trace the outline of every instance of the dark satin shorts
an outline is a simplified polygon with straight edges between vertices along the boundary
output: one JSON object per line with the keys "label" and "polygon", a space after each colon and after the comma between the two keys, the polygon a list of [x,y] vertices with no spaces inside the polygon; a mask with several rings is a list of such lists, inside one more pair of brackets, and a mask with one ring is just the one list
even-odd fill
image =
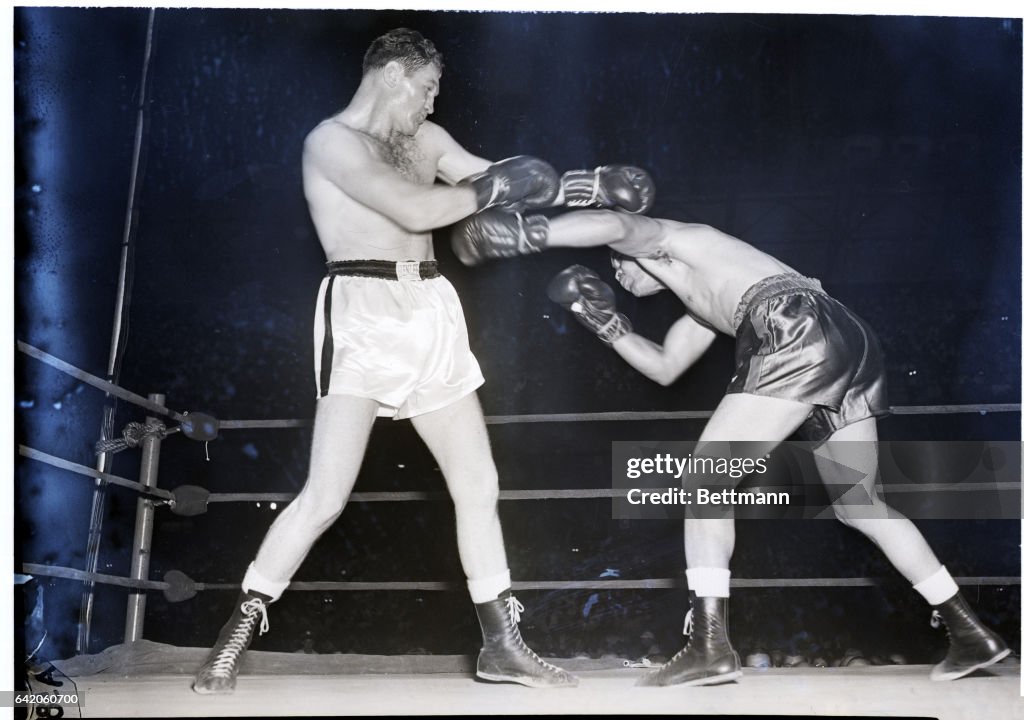
{"label": "dark satin shorts", "polygon": [[797,432],[802,439],[817,442],[823,441],[841,428],[868,417],[888,415],[884,358],[877,338],[866,323],[824,291],[819,281],[794,274],[767,277],[746,291],[737,308],[734,324],[736,331],[736,372],[726,393],[745,393],[793,400],[817,406]]}

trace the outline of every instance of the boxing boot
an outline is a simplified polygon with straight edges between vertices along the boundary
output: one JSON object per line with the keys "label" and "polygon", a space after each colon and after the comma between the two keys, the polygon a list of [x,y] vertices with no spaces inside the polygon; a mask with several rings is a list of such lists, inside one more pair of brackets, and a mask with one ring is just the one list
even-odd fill
{"label": "boxing boot", "polygon": [[1008,656],[1011,652],[1002,639],[982,624],[961,594],[957,593],[950,599],[934,607],[931,620],[932,627],[937,628],[944,623],[949,641],[949,650],[945,658],[931,670],[930,678],[936,681],[955,680],[977,670],[993,664]]}
{"label": "boxing boot", "polygon": [[258,621],[261,635],[270,629],[266,605],[271,601],[270,597],[258,592],[243,592],[239,596],[233,614],[221,630],[216,643],[202,667],[198,670],[192,687],[195,692],[202,694],[216,694],[229,693],[234,690],[244,652],[249,648]]}
{"label": "boxing boot", "polygon": [[524,606],[506,589],[497,599],[475,605],[483,636],[483,646],[478,657],[476,674],[478,678],[489,681],[518,683],[530,687],[571,687],[579,684],[576,677],[540,658],[524,642],[519,632],[518,623]]}
{"label": "boxing boot", "polygon": [[691,591],[690,596],[691,607],[684,623],[684,634],[689,635],[689,642],[660,669],[641,678],[636,685],[653,686],[682,685],[686,686],[715,685],[735,680],[742,675],[739,655],[733,648],[728,637],[728,597],[698,597]]}

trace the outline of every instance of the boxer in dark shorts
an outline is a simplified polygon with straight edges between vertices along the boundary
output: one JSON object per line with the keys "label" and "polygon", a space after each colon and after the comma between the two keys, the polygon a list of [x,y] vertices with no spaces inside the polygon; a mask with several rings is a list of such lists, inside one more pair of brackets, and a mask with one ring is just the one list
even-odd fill
{"label": "boxer in dark shorts", "polygon": [[727,387],[726,393],[744,393],[795,400],[816,406],[796,432],[801,438],[814,442],[823,442],[841,428],[870,417],[881,417],[889,413],[883,353],[875,334],[866,323],[823,290],[819,281],[798,275],[782,274],[763,279],[746,291],[738,304],[734,317],[736,340],[736,374]]}
{"label": "boxer in dark shorts", "polygon": [[[888,414],[883,359],[878,341],[866,323],[825,292],[818,281],[804,277],[783,262],[734,237],[709,226],[607,211],[576,211],[557,216],[481,213],[456,225],[451,236],[456,255],[467,264],[554,247],[610,246],[618,282],[633,295],[646,296],[668,288],[684,303],[688,312],[673,324],[660,344],[634,333],[628,319],[616,310],[615,293],[594,271],[576,264],[552,279],[547,293],[637,370],[662,385],[672,384],[705,353],[719,333],[736,337],[736,373],[699,438],[698,447],[713,442],[757,442],[764,451],[795,433],[815,443],[814,456],[819,476],[831,493],[833,511],[841,522],[865,534],[933,608],[933,625],[940,619],[947,627],[950,645],[946,658],[931,671],[932,680],[952,680],[997,662],[1011,652],[1003,641],[979,621],[915,524],[885,503],[876,490],[878,463],[876,418]],[[742,675],[739,658],[728,638],[729,565],[735,542],[734,520],[728,512],[725,517],[687,517],[684,527],[687,583],[692,597],[684,629],[692,627],[688,644],[663,667],[640,681],[645,685],[713,685],[737,679]],[[849,494],[851,469],[858,473],[857,492]]]}

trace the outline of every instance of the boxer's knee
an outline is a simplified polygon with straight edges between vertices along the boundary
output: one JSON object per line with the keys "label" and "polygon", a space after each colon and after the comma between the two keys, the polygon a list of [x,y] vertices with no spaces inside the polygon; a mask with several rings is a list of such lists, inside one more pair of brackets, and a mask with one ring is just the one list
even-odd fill
{"label": "boxer's knee", "polygon": [[499,497],[499,488],[497,471],[493,469],[449,479],[449,488],[457,514],[470,516],[489,515],[496,513]]}
{"label": "boxer's knee", "polygon": [[295,499],[289,507],[288,511],[296,522],[318,534],[331,525],[341,514],[346,504],[347,497],[340,494],[304,490]]}

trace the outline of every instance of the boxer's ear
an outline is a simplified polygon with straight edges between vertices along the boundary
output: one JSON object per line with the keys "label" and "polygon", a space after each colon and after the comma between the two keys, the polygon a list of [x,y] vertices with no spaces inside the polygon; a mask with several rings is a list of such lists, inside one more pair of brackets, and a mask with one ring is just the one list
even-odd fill
{"label": "boxer's ear", "polygon": [[405,75],[405,69],[398,61],[392,60],[385,65],[382,72],[384,80],[387,86],[391,88],[396,87]]}

